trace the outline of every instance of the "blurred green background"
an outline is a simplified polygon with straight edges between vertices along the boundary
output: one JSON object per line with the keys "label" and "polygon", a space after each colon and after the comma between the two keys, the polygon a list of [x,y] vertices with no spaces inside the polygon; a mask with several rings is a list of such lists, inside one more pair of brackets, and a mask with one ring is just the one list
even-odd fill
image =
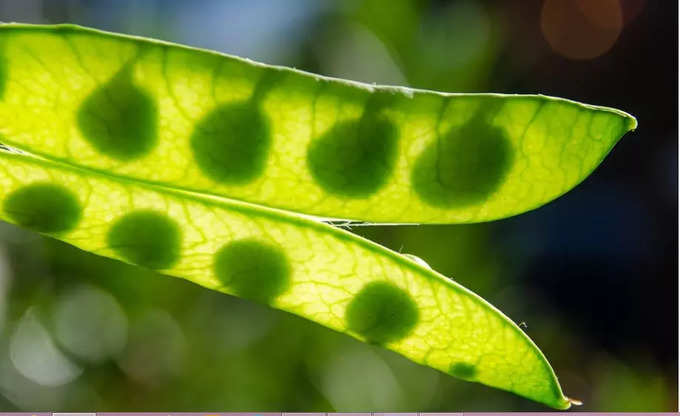
{"label": "blurred green background", "polygon": [[[565,196],[536,211],[493,223],[472,225],[352,227],[354,231],[396,250],[420,256],[434,268],[481,295],[522,325],[551,361],[567,395],[584,400],[583,411],[677,411],[677,300],[677,1],[632,0],[459,1],[383,0],[86,1],[0,0],[0,20],[39,23],[73,22],[102,29],[160,38],[329,75],[369,82],[460,92],[544,93],[623,109],[637,116],[641,127],[625,137],[589,179]],[[207,290],[190,283],[104,259],[4,223],[0,225],[0,410],[105,411],[404,411],[547,410],[524,399],[475,384],[463,382],[283,312]]]}

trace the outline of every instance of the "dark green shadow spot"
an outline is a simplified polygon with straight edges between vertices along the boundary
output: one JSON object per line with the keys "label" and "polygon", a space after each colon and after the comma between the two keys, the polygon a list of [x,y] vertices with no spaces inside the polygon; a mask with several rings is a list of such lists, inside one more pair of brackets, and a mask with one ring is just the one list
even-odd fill
{"label": "dark green shadow spot", "polygon": [[339,195],[356,198],[367,197],[379,190],[387,181],[393,170],[396,158],[398,130],[394,124],[384,117],[377,117],[373,114],[354,121],[343,121],[336,124],[320,137],[312,142],[308,150],[307,159],[309,169],[317,182],[329,192]]}
{"label": "dark green shadow spot", "polygon": [[265,166],[271,142],[270,131],[268,122],[255,103],[250,102],[222,104],[205,116],[196,126],[190,140],[195,159],[201,169],[205,175],[216,181],[234,184],[244,184],[251,181],[261,174]]}
{"label": "dark green shadow spot", "polygon": [[120,256],[131,263],[152,269],[165,269],[170,267],[179,259],[181,240],[181,234],[176,222],[160,212],[148,210],[141,210],[124,215],[115,222],[108,233],[108,245]]}
{"label": "dark green shadow spot", "polygon": [[77,114],[77,120],[78,126],[84,138],[100,152],[110,157],[122,160],[129,160],[141,157],[151,151],[157,142],[157,125],[158,111],[155,101],[143,90],[132,82],[132,71],[130,66],[126,66],[113,77],[110,81],[94,90],[82,103]]}
{"label": "dark green shadow spot", "polygon": [[483,201],[501,184],[512,163],[513,156],[511,146],[504,132],[501,128],[490,125],[486,117],[478,114],[465,124],[459,127],[455,127],[427,147],[417,159],[412,174],[412,185],[422,200],[431,205],[442,207],[462,207]]}
{"label": "dark green shadow spot", "polygon": [[476,376],[477,370],[475,366],[467,363],[460,362],[452,365],[450,369],[450,374],[456,377],[467,380],[473,379]]}
{"label": "dark green shadow spot", "polygon": [[288,288],[290,276],[290,267],[284,252],[277,246],[252,239],[236,240],[225,245],[216,253],[214,267],[215,273],[219,280],[234,291],[236,295],[263,303],[269,303]]}
{"label": "dark green shadow spot", "polygon": [[34,183],[15,190],[5,199],[3,208],[8,217],[18,225],[40,232],[49,233],[56,233],[68,231],[75,227],[81,217],[81,208],[77,198],[71,191],[62,186],[48,183]]}
{"label": "dark green shadow spot", "polygon": [[413,299],[403,290],[390,283],[378,281],[366,284],[348,305],[345,316],[349,329],[364,337],[369,343],[382,344],[398,340],[406,336],[416,324],[419,318],[417,306]]}

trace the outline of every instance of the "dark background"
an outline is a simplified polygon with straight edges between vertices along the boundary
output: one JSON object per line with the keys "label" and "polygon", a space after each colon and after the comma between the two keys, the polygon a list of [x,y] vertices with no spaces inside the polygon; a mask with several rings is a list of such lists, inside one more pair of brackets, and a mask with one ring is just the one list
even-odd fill
{"label": "dark background", "polygon": [[[678,302],[677,2],[654,0],[439,1],[403,0],[69,1],[0,1],[0,20],[40,23],[71,22],[107,30],[150,36],[330,75],[365,81],[458,92],[542,93],[625,110],[638,118],[638,130],[625,136],[593,174],[567,195],[533,212],[488,224],[427,226],[354,227],[355,231],[399,251],[413,253],[491,302],[525,328],[550,360],[567,395],[584,400],[583,410],[618,411],[677,411]],[[543,406],[484,386],[463,382],[410,362],[390,352],[358,342],[291,315],[88,254],[61,243],[1,223],[0,228],[0,410],[107,411],[415,411],[546,410]]]}

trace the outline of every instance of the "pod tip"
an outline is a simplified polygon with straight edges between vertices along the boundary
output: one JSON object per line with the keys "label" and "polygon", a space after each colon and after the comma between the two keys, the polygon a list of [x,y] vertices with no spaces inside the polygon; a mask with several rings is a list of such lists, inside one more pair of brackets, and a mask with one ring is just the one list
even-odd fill
{"label": "pod tip", "polygon": [[571,405],[578,406],[584,405],[582,404],[584,403],[580,400],[567,397],[567,399]]}

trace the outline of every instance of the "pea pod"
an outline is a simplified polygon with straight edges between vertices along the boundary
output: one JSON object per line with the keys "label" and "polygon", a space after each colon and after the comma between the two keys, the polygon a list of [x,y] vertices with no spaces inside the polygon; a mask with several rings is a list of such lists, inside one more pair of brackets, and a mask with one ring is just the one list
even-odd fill
{"label": "pea pod", "polygon": [[412,360],[460,378],[507,390],[555,408],[567,409],[572,401],[563,395],[554,372],[539,349],[510,319],[473,293],[416,261],[309,216],[374,222],[460,223],[499,219],[537,207],[571,189],[597,166],[621,135],[635,127],[635,119],[622,112],[549,97],[488,94],[467,95],[374,86],[321,77],[291,69],[258,64],[238,58],[146,39],[116,35],[69,25],[44,26],[0,24],[0,142],[0,198],[2,219],[73,244],[87,251],[190,280],[205,287],[264,303],[402,354]]}
{"label": "pea pod", "polygon": [[486,94],[451,94],[391,87],[380,87],[321,77],[292,69],[262,65],[234,57],[150,40],[116,35],[73,26],[3,25],[0,29],[2,47],[0,129],[6,144],[43,156],[121,176],[320,217],[394,223],[466,223],[492,220],[518,214],[545,204],[574,187],[596,167],[625,132],[636,127],[635,119],[621,111],[542,96]]}

